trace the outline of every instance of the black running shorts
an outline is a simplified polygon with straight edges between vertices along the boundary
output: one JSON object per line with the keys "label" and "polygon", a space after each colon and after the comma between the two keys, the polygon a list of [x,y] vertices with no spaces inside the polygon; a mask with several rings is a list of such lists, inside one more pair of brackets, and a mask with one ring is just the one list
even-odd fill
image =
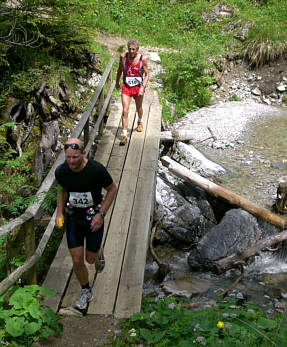
{"label": "black running shorts", "polygon": [[94,232],[91,232],[90,227],[91,221],[87,220],[85,211],[82,212],[76,213],[76,212],[71,215],[67,215],[66,226],[66,232],[68,247],[73,248],[84,246],[84,241],[86,238],[86,249],[92,252],[98,252],[101,246],[102,239],[103,237],[104,223],[101,228]]}

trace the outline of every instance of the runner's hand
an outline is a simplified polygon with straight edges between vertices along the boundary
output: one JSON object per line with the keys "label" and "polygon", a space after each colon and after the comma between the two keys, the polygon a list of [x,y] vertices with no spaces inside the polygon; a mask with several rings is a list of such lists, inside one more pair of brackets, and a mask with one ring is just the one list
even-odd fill
{"label": "runner's hand", "polygon": [[56,227],[60,229],[63,227],[64,221],[64,217],[61,213],[61,215],[57,215],[56,218]]}
{"label": "runner's hand", "polygon": [[145,91],[145,88],[142,86],[141,86],[138,93],[138,96],[140,96],[144,95]]}
{"label": "runner's hand", "polygon": [[94,232],[98,230],[102,225],[103,224],[103,220],[102,216],[98,213],[93,217],[91,224],[91,231]]}

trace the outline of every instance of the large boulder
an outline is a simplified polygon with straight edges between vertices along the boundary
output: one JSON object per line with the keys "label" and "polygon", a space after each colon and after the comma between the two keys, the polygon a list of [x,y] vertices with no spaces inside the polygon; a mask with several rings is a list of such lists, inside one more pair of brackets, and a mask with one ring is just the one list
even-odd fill
{"label": "large boulder", "polygon": [[178,180],[171,176],[163,168],[159,170],[157,179],[156,196],[155,220],[159,221],[159,229],[155,239],[165,243],[169,243],[176,247],[184,246],[188,246],[196,242],[216,223],[212,209],[205,198],[204,192],[199,189]]}
{"label": "large boulder", "polygon": [[237,252],[244,250],[249,247],[254,239],[260,238],[261,232],[256,218],[247,212],[241,209],[230,209],[225,215],[219,224],[209,230],[209,232],[203,236],[195,250],[191,252],[188,258],[188,263],[192,270],[206,269],[209,270],[213,268],[213,262]]}

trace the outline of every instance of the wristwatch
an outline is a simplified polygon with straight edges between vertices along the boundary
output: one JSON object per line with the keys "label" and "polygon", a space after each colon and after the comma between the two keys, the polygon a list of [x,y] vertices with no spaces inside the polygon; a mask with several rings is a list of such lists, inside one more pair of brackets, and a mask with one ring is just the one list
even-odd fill
{"label": "wristwatch", "polygon": [[106,213],[102,211],[99,211],[99,213],[103,219],[105,217]]}

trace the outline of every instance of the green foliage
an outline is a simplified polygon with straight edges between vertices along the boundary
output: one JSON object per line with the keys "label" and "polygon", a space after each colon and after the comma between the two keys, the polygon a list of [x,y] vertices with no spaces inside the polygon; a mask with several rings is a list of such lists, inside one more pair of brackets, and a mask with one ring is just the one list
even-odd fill
{"label": "green foliage", "polygon": [[0,206],[0,217],[8,218],[19,215],[29,204],[33,200],[33,195],[26,198],[21,195],[22,190],[29,187],[33,192],[33,175],[31,172],[31,161],[33,157],[33,152],[26,152],[20,158],[17,154],[17,151],[14,150],[6,140],[6,131],[15,127],[15,123],[6,123],[0,125],[0,139],[1,143],[0,148],[0,193],[2,202]]}
{"label": "green foliage", "polygon": [[159,347],[176,346],[187,347],[193,345],[220,346],[242,346],[242,341],[245,341],[245,346],[268,346],[273,345],[282,346],[287,337],[287,332],[286,317],[283,315],[277,315],[272,318],[267,318],[263,310],[250,302],[242,306],[237,306],[234,301],[227,299],[219,302],[215,305],[209,308],[196,311],[184,308],[185,303],[179,304],[175,298],[165,298],[157,302],[154,299],[146,298],[143,301],[143,312],[135,314],[128,319],[122,322],[122,335],[115,338],[113,346],[137,346],[140,344]]}
{"label": "green foliage", "polygon": [[233,94],[233,95],[229,97],[228,101],[241,101],[241,98],[235,94]]}
{"label": "green foliage", "polygon": [[189,111],[205,106],[209,104],[211,95],[207,87],[213,80],[213,78],[204,74],[205,69],[208,69],[208,63],[202,59],[199,47],[193,47],[192,50],[183,51],[177,54],[172,53],[162,54],[162,60],[165,66],[165,74],[162,76],[164,84],[164,93],[169,101],[177,105],[177,112],[179,116],[186,114]]}
{"label": "green foliage", "polygon": [[0,343],[12,346],[22,347],[30,346],[41,338],[46,338],[58,334],[62,331],[62,326],[57,322],[59,318],[50,308],[40,303],[46,295],[52,296],[56,295],[49,288],[36,285],[32,285],[21,288],[11,288],[7,294],[0,297]]}
{"label": "green foliage", "polygon": [[0,281],[6,277],[6,256],[7,256],[5,244],[7,239],[8,234],[0,237]]}

